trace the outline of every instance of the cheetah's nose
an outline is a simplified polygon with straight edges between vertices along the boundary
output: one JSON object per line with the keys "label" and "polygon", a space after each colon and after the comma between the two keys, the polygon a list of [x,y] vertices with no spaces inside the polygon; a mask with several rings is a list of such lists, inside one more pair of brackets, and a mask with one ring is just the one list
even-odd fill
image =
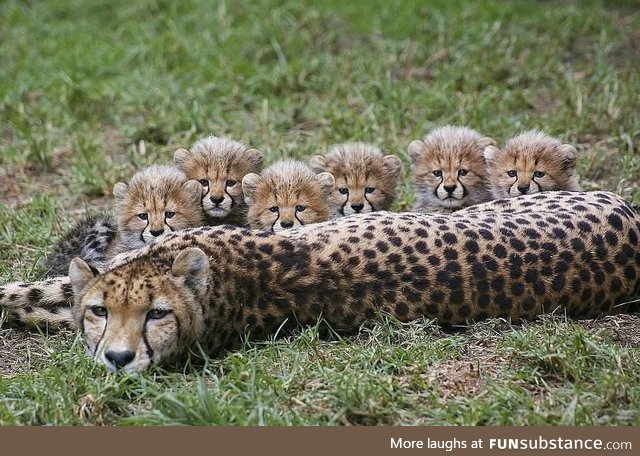
{"label": "cheetah's nose", "polygon": [[135,353],[129,350],[119,351],[107,350],[105,353],[105,358],[114,366],[119,369],[125,366],[131,362],[135,357]]}
{"label": "cheetah's nose", "polygon": [[448,194],[451,195],[455,190],[457,186],[458,185],[445,185],[443,187]]}
{"label": "cheetah's nose", "polygon": [[358,213],[364,208],[364,204],[360,203],[362,204],[352,204],[351,206],[353,210],[357,213]]}
{"label": "cheetah's nose", "polygon": [[522,194],[523,194],[527,193],[530,187],[530,186],[528,183],[527,185],[523,185],[517,186],[518,191]]}
{"label": "cheetah's nose", "polygon": [[164,233],[164,229],[160,229],[162,230],[150,230],[150,234],[155,237],[162,235]]}
{"label": "cheetah's nose", "polygon": [[215,204],[217,206],[224,200],[224,196],[217,197],[211,196],[210,198],[211,202]]}
{"label": "cheetah's nose", "polygon": [[293,221],[281,221],[280,223],[281,227],[286,229],[289,228],[293,227],[294,223]]}

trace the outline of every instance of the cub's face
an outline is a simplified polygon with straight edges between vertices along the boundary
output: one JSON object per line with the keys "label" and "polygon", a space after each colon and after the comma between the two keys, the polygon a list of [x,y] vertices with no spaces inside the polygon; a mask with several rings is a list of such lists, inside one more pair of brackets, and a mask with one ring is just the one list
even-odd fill
{"label": "cub's face", "polygon": [[488,163],[493,196],[497,198],[503,198],[512,197],[544,191],[563,190],[576,191],[580,190],[575,171],[576,148],[569,144],[561,144],[557,141],[538,133],[533,134],[529,133],[517,137],[508,142],[502,150],[494,146],[486,148],[485,155]]}
{"label": "cub's face", "polygon": [[326,198],[333,188],[334,178],[328,173],[322,173],[316,176],[313,172],[310,177],[306,177],[293,185],[284,185],[278,180],[274,181],[256,174],[248,174],[243,180],[243,187],[249,209],[247,216],[251,228],[276,232],[295,227],[329,220],[329,209]]}
{"label": "cub's face", "polygon": [[112,371],[138,371],[147,369],[150,365],[168,362],[183,354],[203,331],[203,318],[199,300],[203,299],[198,288],[206,289],[208,270],[208,259],[202,250],[191,248],[180,253],[170,268],[147,262],[134,262],[96,277],[93,270],[78,257],[71,262],[69,274],[75,297],[74,314],[77,326],[81,331],[89,355]]}
{"label": "cub's face", "polygon": [[245,206],[242,188],[242,179],[247,173],[260,171],[262,164],[262,153],[255,149],[246,149],[240,148],[215,150],[195,148],[191,151],[184,149],[177,150],[174,155],[174,163],[191,179],[197,180],[202,185],[202,208],[207,215],[216,218],[223,218]]}
{"label": "cub's face", "polygon": [[423,209],[429,207],[441,207],[447,209],[456,209],[486,200],[487,186],[486,182],[487,176],[486,162],[483,156],[484,147],[495,142],[490,138],[482,137],[472,139],[454,142],[447,144],[443,141],[426,142],[421,140],[413,141],[409,147],[412,165],[417,201],[425,206],[417,209]]}
{"label": "cub's face", "polygon": [[335,177],[335,185],[328,200],[333,216],[337,217],[389,209],[394,199],[398,179],[401,168],[401,163],[398,157],[391,155],[384,156],[380,153],[376,154],[363,154],[360,149],[356,149],[350,155],[348,147],[362,147],[358,144],[342,146],[345,150],[338,149],[336,153],[330,153],[326,156],[317,155],[312,158],[310,164],[316,172],[327,171]]}
{"label": "cub's face", "polygon": [[118,227],[122,239],[128,248],[138,248],[143,246],[163,234],[174,231],[202,225],[202,211],[200,205],[201,191],[200,184],[196,181],[179,182],[166,180],[160,185],[145,185],[117,183],[113,191],[116,201],[116,210],[118,221]]}

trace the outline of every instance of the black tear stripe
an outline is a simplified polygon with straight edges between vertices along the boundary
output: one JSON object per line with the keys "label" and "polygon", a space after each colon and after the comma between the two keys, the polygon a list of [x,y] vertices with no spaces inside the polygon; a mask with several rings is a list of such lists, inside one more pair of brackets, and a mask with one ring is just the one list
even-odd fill
{"label": "black tear stripe", "polygon": [[143,236],[144,231],[148,228],[149,224],[149,220],[147,217],[146,225],[140,233],[140,240],[144,243],[146,243]]}
{"label": "black tear stripe", "polygon": [[306,224],[304,223],[298,218],[297,211],[295,211],[294,214],[294,216],[303,227]]}
{"label": "black tear stripe", "polygon": [[367,198],[366,194],[365,192],[364,197],[365,199],[370,206],[372,212],[377,210],[371,201]]}
{"label": "black tear stripe", "polygon": [[173,232],[175,231],[172,227],[166,220],[165,218],[165,225],[168,226],[172,233]]}
{"label": "black tear stripe", "polygon": [[224,192],[229,198],[231,202],[230,206],[230,210],[233,209],[236,204],[233,198],[228,192],[227,190],[228,186],[227,187],[225,182]]}
{"label": "black tear stripe", "polygon": [[461,198],[465,198],[468,194],[468,192],[466,188],[462,182],[460,181],[459,176],[458,176],[456,180],[463,189],[463,197]]}
{"label": "black tear stripe", "polygon": [[437,198],[438,196],[438,188],[442,185],[443,181],[443,177],[442,177],[435,187],[433,191],[433,193]]}
{"label": "black tear stripe", "polygon": [[280,215],[278,211],[278,216],[274,222],[272,223],[271,227],[271,231],[274,232],[275,232],[274,229],[275,224],[277,223],[280,218]]}
{"label": "black tear stripe", "polygon": [[145,345],[147,355],[150,360],[153,361],[153,358],[154,352],[149,343],[147,336],[147,324],[149,320],[149,318],[147,317],[143,326],[143,335],[142,333],[144,343]]}
{"label": "black tear stripe", "polygon": [[[101,344],[104,337],[104,335],[106,331],[108,323],[108,312],[105,318],[106,321],[104,327],[97,344],[96,344],[94,352],[94,359],[99,350],[99,348]],[[84,318],[87,311],[86,307],[83,314],[82,330],[84,335]]]}

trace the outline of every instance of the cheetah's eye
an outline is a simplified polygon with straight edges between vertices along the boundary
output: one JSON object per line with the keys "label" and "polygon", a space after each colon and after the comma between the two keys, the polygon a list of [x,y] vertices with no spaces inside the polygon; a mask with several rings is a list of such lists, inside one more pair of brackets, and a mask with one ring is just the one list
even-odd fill
{"label": "cheetah's eye", "polygon": [[208,187],[209,185],[209,181],[206,179],[201,179],[200,178],[199,183],[205,187]]}
{"label": "cheetah's eye", "polygon": [[342,194],[348,194],[349,191],[348,188],[344,187],[342,187],[338,189],[339,193]]}
{"label": "cheetah's eye", "polygon": [[466,169],[459,169],[458,171],[458,175],[461,176],[466,176],[468,174],[468,170]]}
{"label": "cheetah's eye", "polygon": [[140,213],[136,215],[140,218],[139,219],[143,220],[147,220],[148,218],[148,214],[146,213]]}
{"label": "cheetah's eye", "polygon": [[166,219],[170,219],[174,217],[175,216],[175,212],[167,211],[169,212],[165,212],[165,217]]}
{"label": "cheetah's eye", "polygon": [[236,183],[236,181],[234,180],[227,180],[225,183],[226,186],[229,187],[233,187]]}
{"label": "cheetah's eye", "polygon": [[515,170],[508,170],[507,173],[508,176],[511,177],[516,177],[517,175],[517,171]]}
{"label": "cheetah's eye", "polygon": [[372,193],[376,190],[375,189],[374,187],[365,187],[365,190],[364,188],[365,193]]}
{"label": "cheetah's eye", "polygon": [[535,171],[533,175],[534,175],[535,178],[541,178],[545,176],[547,174],[543,171]]}
{"label": "cheetah's eye", "polygon": [[434,176],[439,177],[443,176],[442,175],[442,170],[435,170],[432,172]]}
{"label": "cheetah's eye", "polygon": [[296,205],[295,208],[296,212],[301,212],[305,210],[306,208],[306,206],[302,205]]}
{"label": "cheetah's eye", "polygon": [[95,305],[95,306],[90,307],[90,309],[94,315],[95,315],[99,317],[106,317],[108,312],[106,307],[102,306]]}
{"label": "cheetah's eye", "polygon": [[151,319],[161,319],[165,317],[172,312],[170,311],[172,310],[162,309],[151,309],[147,314],[148,318]]}
{"label": "cheetah's eye", "polygon": [[269,210],[270,211],[274,213],[278,212],[279,211],[279,207],[277,206],[272,206],[274,207],[270,207]]}

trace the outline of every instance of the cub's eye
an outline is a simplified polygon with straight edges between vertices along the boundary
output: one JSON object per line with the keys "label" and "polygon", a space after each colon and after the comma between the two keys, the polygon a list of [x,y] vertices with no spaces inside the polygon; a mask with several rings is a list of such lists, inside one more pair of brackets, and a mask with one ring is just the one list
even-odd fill
{"label": "cub's eye", "polygon": [[225,183],[225,184],[227,187],[231,187],[235,185],[236,183],[236,181],[234,180],[227,180]]}
{"label": "cub's eye", "polygon": [[203,186],[208,187],[209,185],[209,181],[206,179],[200,179],[199,181]]}
{"label": "cub's eye", "polygon": [[174,217],[175,216],[175,212],[167,211],[169,212],[165,212],[165,218],[170,219]]}
{"label": "cub's eye", "polygon": [[277,206],[272,206],[274,207],[270,207],[269,210],[270,211],[274,213],[278,212],[279,211],[279,207]]}
{"label": "cub's eye", "polygon": [[468,170],[466,169],[459,169],[458,171],[458,175],[461,176],[466,176],[468,174]]}
{"label": "cub's eye", "polygon": [[514,170],[508,170],[507,173],[508,176],[511,177],[515,177],[517,176],[517,172]]}
{"label": "cub's eye", "polygon": [[442,170],[435,170],[432,172],[434,176],[439,177],[443,176],[442,175]]}
{"label": "cub's eye", "polygon": [[306,206],[302,205],[297,205],[296,204],[295,209],[297,212],[301,212],[305,210],[306,208]]}
{"label": "cub's eye", "polygon": [[365,193],[372,193],[376,190],[375,189],[374,187],[365,187],[365,190],[364,188]]}
{"label": "cub's eye", "polygon": [[342,194],[348,194],[349,191],[348,188],[344,187],[342,187],[338,189],[339,193]]}
{"label": "cub's eye", "polygon": [[148,218],[148,214],[146,213],[140,213],[136,215],[140,218],[139,219],[143,220],[147,220]]}
{"label": "cub's eye", "polygon": [[147,316],[151,319],[161,319],[167,316],[167,315],[172,312],[170,310],[162,309],[153,309],[148,312]]}
{"label": "cub's eye", "polygon": [[545,176],[546,174],[545,172],[541,171],[535,171],[533,175],[537,178],[541,178]]}
{"label": "cub's eye", "polygon": [[108,312],[107,313],[107,308],[103,306],[93,306],[90,308],[93,314],[99,317],[106,317]]}

